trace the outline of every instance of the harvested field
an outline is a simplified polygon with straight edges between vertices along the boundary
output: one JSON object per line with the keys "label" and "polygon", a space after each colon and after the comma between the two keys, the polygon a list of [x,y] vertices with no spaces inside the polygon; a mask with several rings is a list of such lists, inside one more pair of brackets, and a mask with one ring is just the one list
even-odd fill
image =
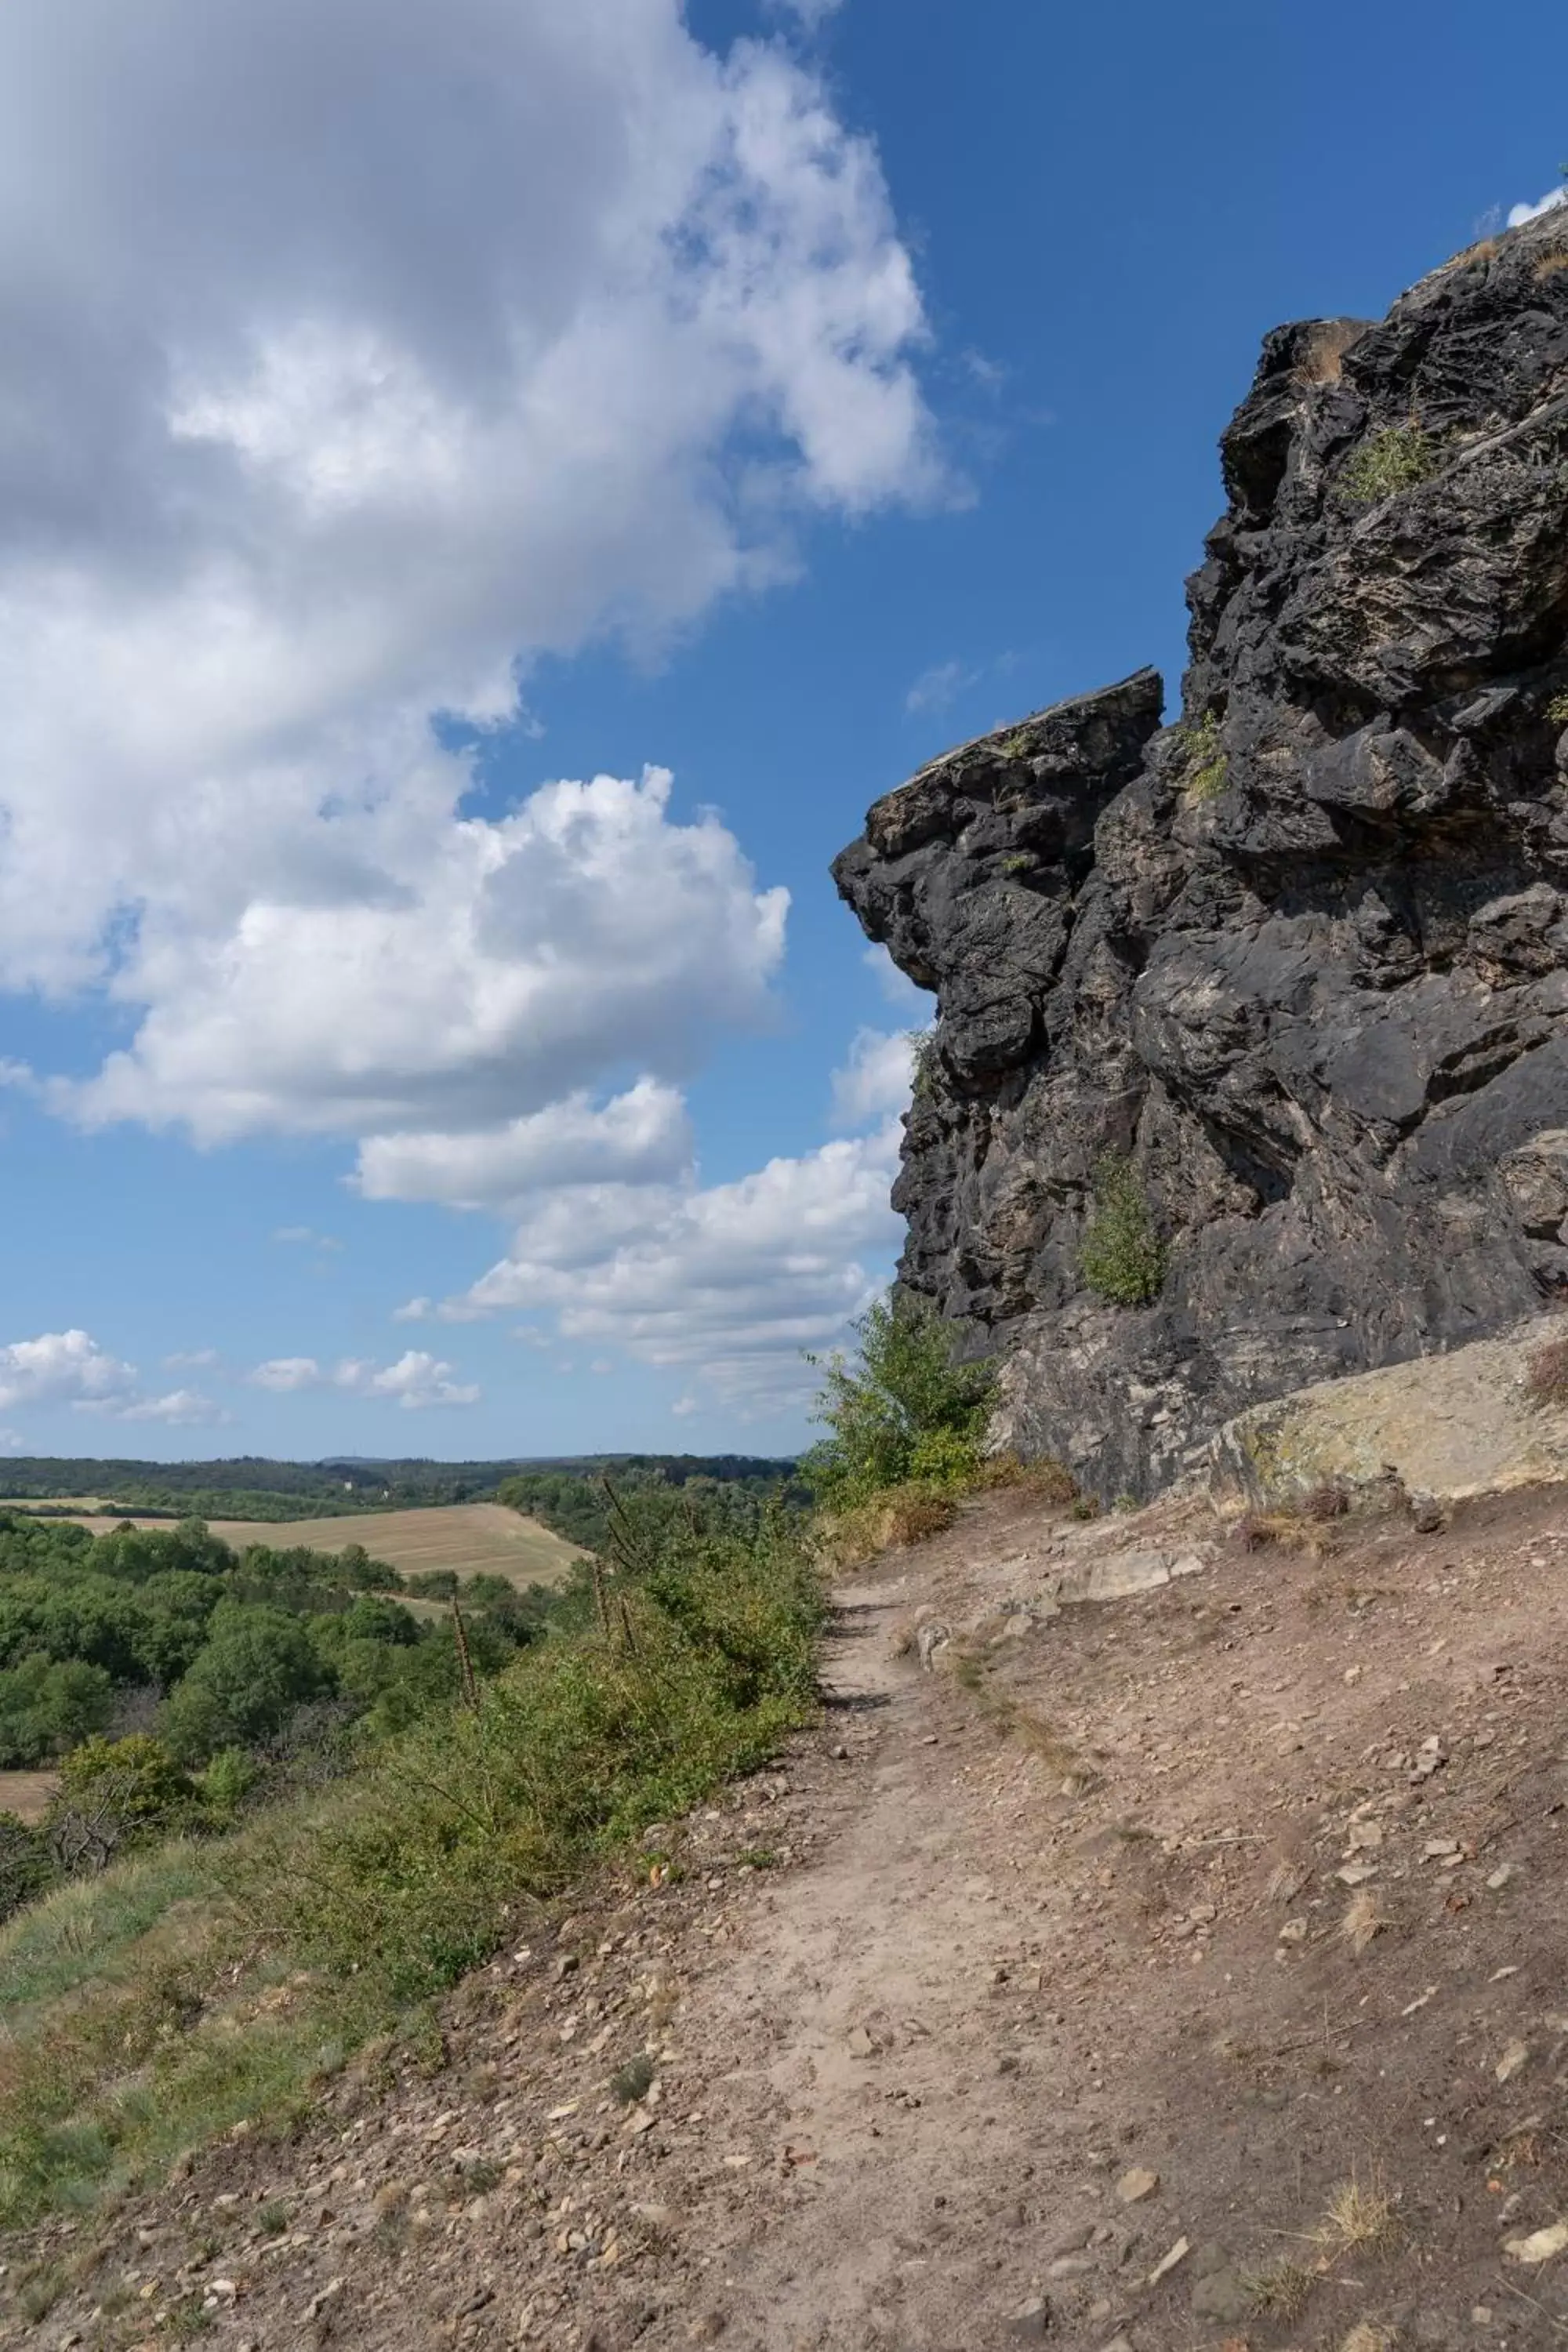
{"label": "harvested field", "polygon": [[[482,1573],[503,1576],[518,1585],[561,1582],[583,1553],[540,1524],[495,1503],[476,1503],[277,1523],[216,1519],[209,1522],[213,1532],[236,1548],[257,1542],[280,1549],[300,1545],[333,1553],[354,1542],[406,1575],[451,1570],[462,1577]],[[124,1522],[118,1518],[83,1512],[78,1523],[101,1534]],[[172,1523],[166,1519],[136,1519],[133,1524],[167,1529]]]}
{"label": "harvested field", "polygon": [[0,1811],[14,1814],[32,1825],[42,1821],[59,1785],[58,1775],[51,1771],[0,1770]]}

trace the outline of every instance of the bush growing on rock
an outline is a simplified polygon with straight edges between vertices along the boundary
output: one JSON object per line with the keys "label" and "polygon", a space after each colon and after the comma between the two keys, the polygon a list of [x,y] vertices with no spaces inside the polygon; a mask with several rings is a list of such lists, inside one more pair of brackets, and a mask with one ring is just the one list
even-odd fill
{"label": "bush growing on rock", "polygon": [[1084,1281],[1092,1291],[1111,1304],[1135,1307],[1152,1303],[1163,1285],[1168,1255],[1155,1230],[1143,1188],[1130,1159],[1110,1153],[1100,1160],[1094,1178],[1095,1212],[1088,1227],[1079,1256]]}
{"label": "bush growing on rock", "polygon": [[1200,803],[1215,799],[1226,789],[1229,774],[1228,756],[1222,740],[1220,720],[1211,710],[1182,732],[1184,751],[1182,782],[1188,800]]}
{"label": "bush growing on rock", "polygon": [[1404,425],[1389,427],[1368,437],[1354,450],[1341,473],[1338,486],[1342,494],[1355,504],[1372,504],[1426,480],[1436,469],[1438,460],[1435,445],[1417,421],[1413,420]]}
{"label": "bush growing on rock", "polygon": [[814,1416],[831,1433],[805,1456],[802,1468],[819,1497],[831,1510],[852,1507],[874,1495],[911,1481],[945,1492],[973,1482],[981,1465],[981,1447],[994,1391],[994,1372],[989,1364],[955,1361],[958,1334],[922,1297],[896,1291],[877,1304],[853,1327],[859,1347],[852,1361],[837,1355],[825,1365],[825,1384]]}

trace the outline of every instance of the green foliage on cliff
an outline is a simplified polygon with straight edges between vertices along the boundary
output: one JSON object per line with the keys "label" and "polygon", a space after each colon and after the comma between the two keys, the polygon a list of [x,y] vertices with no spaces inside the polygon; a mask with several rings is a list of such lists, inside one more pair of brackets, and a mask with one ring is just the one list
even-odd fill
{"label": "green foliage on cliff", "polygon": [[801,1468],[820,1500],[833,1511],[852,1507],[884,1490],[913,1481],[948,1491],[972,1482],[978,1471],[984,1432],[995,1389],[992,1366],[955,1360],[958,1333],[924,1297],[900,1290],[879,1301],[854,1326],[858,1349],[851,1360],[836,1355],[823,1366],[824,1384],[814,1416],[830,1433],[805,1457]]}
{"label": "green foliage on cliff", "polygon": [[1361,442],[1340,472],[1337,486],[1342,495],[1356,504],[1370,505],[1429,479],[1438,467],[1436,446],[1417,421],[1413,420],[1403,425],[1387,427]]}
{"label": "green foliage on cliff", "polygon": [[1146,1306],[1157,1297],[1164,1280],[1168,1253],[1156,1232],[1142,1185],[1131,1159],[1112,1153],[1102,1158],[1094,1174],[1094,1210],[1080,1249],[1079,1266],[1088,1287],[1108,1302],[1125,1307]]}
{"label": "green foliage on cliff", "polygon": [[1228,756],[1222,740],[1220,720],[1215,712],[1209,711],[1182,730],[1184,750],[1183,785],[1188,800],[1201,803],[1217,797],[1228,782]]}

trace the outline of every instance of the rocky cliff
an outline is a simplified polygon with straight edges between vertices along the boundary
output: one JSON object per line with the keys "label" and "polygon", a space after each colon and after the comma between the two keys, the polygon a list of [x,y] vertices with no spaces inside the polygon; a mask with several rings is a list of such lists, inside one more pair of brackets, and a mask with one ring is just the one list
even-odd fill
{"label": "rocky cliff", "polygon": [[[1499,1330],[1568,1290],[1568,209],[1467,251],[1402,297],[1384,321],[1313,321],[1276,330],[1222,446],[1227,508],[1188,587],[1191,656],[1179,725],[1162,728],[1163,684],[1149,671],[952,751],[875,805],[834,876],[867,932],[938,1000],[894,1195],[910,1227],[901,1276],[1007,1360],[1000,1434],[1026,1453],[1058,1454],[1103,1494],[1147,1494],[1184,1466],[1223,1419],[1258,1400]],[[1130,1276],[1104,1276],[1107,1216],[1136,1260]]]}

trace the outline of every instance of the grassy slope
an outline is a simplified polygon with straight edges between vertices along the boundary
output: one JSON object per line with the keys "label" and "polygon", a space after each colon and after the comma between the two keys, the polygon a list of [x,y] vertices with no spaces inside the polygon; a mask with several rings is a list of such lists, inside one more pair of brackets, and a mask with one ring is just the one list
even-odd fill
{"label": "grassy slope", "polygon": [[284,2122],[310,2105],[315,2085],[371,2036],[428,2032],[427,1999],[498,1948],[522,1907],[562,1890],[599,1855],[653,1821],[689,1807],[727,1776],[755,1767],[813,1707],[819,1589],[799,1555],[773,1545],[746,1559],[697,1564],[667,1580],[662,1594],[630,1593],[615,1636],[545,1641],[484,1691],[479,1709],[429,1720],[393,1744],[351,1780],[273,1810],[223,1840],[167,1845],[57,1891],[0,1929],[0,2224],[13,2224],[154,2175],[180,2151],[249,2117]]}

